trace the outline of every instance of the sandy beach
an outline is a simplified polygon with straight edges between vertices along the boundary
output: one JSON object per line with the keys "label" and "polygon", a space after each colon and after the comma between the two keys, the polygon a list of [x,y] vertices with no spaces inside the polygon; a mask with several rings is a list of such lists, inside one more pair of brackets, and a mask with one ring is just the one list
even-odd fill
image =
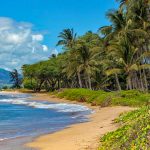
{"label": "sandy beach", "polygon": [[33,96],[32,100],[45,100],[53,102],[77,103],[78,104],[85,105],[89,107],[94,110],[94,113],[89,116],[89,122],[78,124],[73,125],[63,130],[56,132],[55,133],[46,135],[37,138],[32,142],[25,145],[28,147],[33,148],[41,150],[92,150],[96,150],[99,144],[99,141],[100,137],[106,133],[114,130],[117,129],[118,125],[113,123],[113,120],[118,117],[121,113],[128,111],[133,110],[133,108],[127,107],[118,106],[116,107],[110,107],[102,108],[90,106],[89,104],[80,103],[76,102],[72,102],[64,99],[60,99],[46,94],[34,94],[34,98]]}

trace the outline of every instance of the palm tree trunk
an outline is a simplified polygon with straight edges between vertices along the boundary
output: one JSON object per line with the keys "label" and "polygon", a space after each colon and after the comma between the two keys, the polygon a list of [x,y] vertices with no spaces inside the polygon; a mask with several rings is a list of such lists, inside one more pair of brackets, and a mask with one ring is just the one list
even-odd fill
{"label": "palm tree trunk", "polygon": [[116,75],[115,73],[115,77],[118,90],[121,91],[121,88],[120,83],[118,77],[117,73]]}
{"label": "palm tree trunk", "polygon": [[145,71],[143,68],[144,81],[145,83],[145,89],[147,93],[148,90],[148,84]]}
{"label": "palm tree trunk", "polygon": [[139,70],[140,76],[141,89],[143,92],[144,90],[144,86],[142,77],[142,73],[141,70]]}
{"label": "palm tree trunk", "polygon": [[58,79],[58,89],[62,88],[60,86],[60,79]]}
{"label": "palm tree trunk", "polygon": [[43,79],[42,82],[41,80],[37,90],[39,93],[41,91],[42,85],[44,81]]}
{"label": "palm tree trunk", "polygon": [[92,89],[91,83],[91,79],[89,74],[87,75],[88,77],[89,89]]}
{"label": "palm tree trunk", "polygon": [[137,72],[135,72],[134,79],[135,89],[138,89],[139,85],[138,84],[138,79]]}
{"label": "palm tree trunk", "polygon": [[82,84],[80,72],[77,72],[78,80],[80,88],[82,88]]}
{"label": "palm tree trunk", "polygon": [[85,82],[85,87],[88,88],[88,84],[86,79]]}
{"label": "palm tree trunk", "polygon": [[127,90],[132,90],[131,75],[131,73],[129,73],[127,77]]}

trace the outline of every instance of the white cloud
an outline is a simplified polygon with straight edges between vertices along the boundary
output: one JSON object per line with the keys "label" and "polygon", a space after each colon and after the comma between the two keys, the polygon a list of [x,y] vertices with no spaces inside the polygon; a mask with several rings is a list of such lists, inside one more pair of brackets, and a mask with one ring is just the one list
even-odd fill
{"label": "white cloud", "polygon": [[0,17],[0,68],[6,68],[10,69],[19,68],[24,64],[28,64],[36,62],[43,59],[47,59],[49,57],[50,53],[50,52],[47,46],[42,44],[44,37],[41,33],[34,33],[32,29],[32,25],[31,23],[23,22],[17,22],[14,20],[10,18],[2,17]]}
{"label": "white cloud", "polygon": [[33,42],[34,41],[42,41],[43,39],[43,35],[39,34],[35,34],[37,35],[32,35]]}
{"label": "white cloud", "polygon": [[43,47],[43,51],[48,51],[48,47],[46,45],[42,45]]}

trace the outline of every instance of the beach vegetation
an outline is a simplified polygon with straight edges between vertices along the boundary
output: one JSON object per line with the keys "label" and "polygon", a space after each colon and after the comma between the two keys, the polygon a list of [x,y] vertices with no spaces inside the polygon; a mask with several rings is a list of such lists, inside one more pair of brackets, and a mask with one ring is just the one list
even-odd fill
{"label": "beach vegetation", "polygon": [[108,133],[101,138],[100,141],[100,146],[98,150],[149,150],[150,146],[150,108],[148,105],[147,107],[143,107],[137,110],[127,113],[125,113],[121,114],[119,118],[115,120],[116,122],[120,124],[121,127],[115,131]]}
{"label": "beach vegetation", "polygon": [[148,93],[143,92],[135,90],[123,91],[124,90],[117,92],[108,92],[100,90],[99,91],[95,91],[87,89],[63,89],[63,90],[59,92],[51,93],[53,94],[60,98],[64,98],[69,100],[83,102],[91,103],[91,105],[102,106],[100,107],[113,106],[130,106],[135,107],[146,106],[150,104],[150,94]]}

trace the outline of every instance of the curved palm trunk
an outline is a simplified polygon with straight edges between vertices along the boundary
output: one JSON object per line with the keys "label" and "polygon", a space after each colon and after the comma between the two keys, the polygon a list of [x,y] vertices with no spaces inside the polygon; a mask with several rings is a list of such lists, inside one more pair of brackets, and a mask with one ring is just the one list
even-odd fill
{"label": "curved palm trunk", "polygon": [[141,86],[141,90],[144,91],[144,86],[142,77],[142,73],[140,69],[139,74],[140,72],[140,80]]}
{"label": "curved palm trunk", "polygon": [[41,80],[36,90],[38,92],[40,92],[42,87],[42,85],[44,81],[43,79],[42,82]]}
{"label": "curved palm trunk", "polygon": [[91,80],[90,75],[88,73],[87,77],[88,75],[88,79],[89,89],[91,89],[92,91]]}
{"label": "curved palm trunk", "polygon": [[145,89],[147,93],[148,90],[148,84],[146,74],[144,68],[143,71],[144,79],[145,85]]}
{"label": "curved palm trunk", "polygon": [[77,72],[78,80],[80,88],[82,88],[82,84],[80,72]]}
{"label": "curved palm trunk", "polygon": [[88,90],[88,84],[86,79],[85,82],[85,86]]}
{"label": "curved palm trunk", "polygon": [[121,91],[121,88],[120,83],[118,77],[117,73],[116,75],[115,73],[115,77],[118,90]]}
{"label": "curved palm trunk", "polygon": [[132,85],[134,89],[139,89],[140,85],[139,87],[139,82],[137,74],[137,72],[134,72],[134,78],[132,80]]}
{"label": "curved palm trunk", "polygon": [[132,86],[131,77],[131,73],[129,73],[127,77],[127,82],[126,80],[127,84],[127,88],[126,86],[127,90],[132,90]]}

